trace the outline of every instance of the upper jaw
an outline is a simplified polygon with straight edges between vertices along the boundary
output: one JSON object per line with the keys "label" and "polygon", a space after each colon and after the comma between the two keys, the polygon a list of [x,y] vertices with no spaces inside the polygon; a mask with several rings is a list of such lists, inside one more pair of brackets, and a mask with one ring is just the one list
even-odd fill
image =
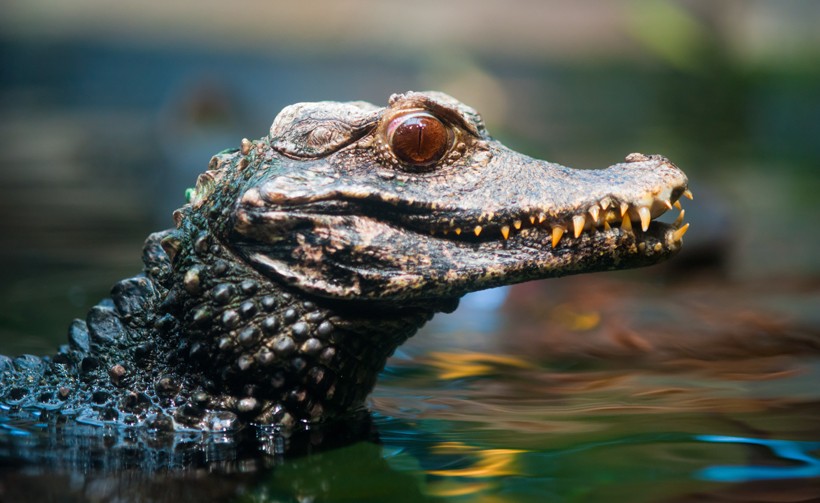
{"label": "upper jaw", "polygon": [[[419,197],[397,214],[400,225],[441,238],[476,242],[505,241],[529,229],[554,234],[554,246],[565,233],[576,238],[585,232],[604,231],[615,225],[646,231],[652,222],[672,208],[681,209],[679,199],[685,195],[690,196],[686,175],[665,157],[630,154],[625,162],[600,170],[577,170],[549,163],[529,159],[523,166],[528,170],[525,177],[510,181],[508,188],[489,183],[491,190],[479,189],[474,194],[439,203]],[[683,226],[683,211],[675,227]]]}
{"label": "upper jaw", "polygon": [[[309,220],[314,215],[348,215],[354,218],[363,216],[425,235],[453,240],[476,242],[504,241],[530,229],[551,234],[554,248],[565,234],[577,239],[582,233],[607,230],[613,226],[646,231],[654,220],[674,207],[680,208],[679,198],[689,194],[686,175],[665,157],[630,154],[625,161],[601,170],[577,170],[534,159],[504,149],[494,155],[496,162],[477,173],[458,174],[463,183],[473,186],[473,191],[459,193],[457,185],[406,185],[400,193],[392,181],[371,183],[332,176],[325,165],[316,170],[303,170],[299,178],[276,177],[246,191],[239,201],[239,210],[280,215],[282,219]],[[675,227],[683,227],[682,210]]]}

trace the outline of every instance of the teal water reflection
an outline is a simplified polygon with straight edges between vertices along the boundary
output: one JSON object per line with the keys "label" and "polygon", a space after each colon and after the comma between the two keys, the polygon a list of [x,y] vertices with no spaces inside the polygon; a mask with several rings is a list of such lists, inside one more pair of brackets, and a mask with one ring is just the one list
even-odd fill
{"label": "teal water reflection", "polygon": [[811,442],[805,441],[777,440],[724,436],[702,435],[695,438],[702,442],[747,444],[753,446],[761,446],[771,451],[772,455],[780,460],[797,462],[795,466],[712,466],[699,471],[696,476],[705,480],[724,482],[738,482],[758,480],[789,479],[820,477],[820,459],[811,452],[820,451],[820,441]]}

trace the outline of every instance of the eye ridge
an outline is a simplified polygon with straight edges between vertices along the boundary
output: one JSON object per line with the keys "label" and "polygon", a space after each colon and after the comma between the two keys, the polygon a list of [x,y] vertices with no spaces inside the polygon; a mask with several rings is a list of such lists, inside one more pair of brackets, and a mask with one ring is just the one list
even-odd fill
{"label": "eye ridge", "polygon": [[403,163],[415,166],[428,166],[436,163],[442,159],[451,145],[452,136],[449,127],[442,121],[428,112],[424,111],[407,114],[392,119],[388,127],[388,143],[394,155]]}

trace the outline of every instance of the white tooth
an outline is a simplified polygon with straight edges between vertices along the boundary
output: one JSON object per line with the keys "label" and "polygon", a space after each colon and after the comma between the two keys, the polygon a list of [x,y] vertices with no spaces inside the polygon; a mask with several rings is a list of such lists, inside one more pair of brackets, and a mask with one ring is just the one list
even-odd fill
{"label": "white tooth", "polygon": [[585,217],[581,215],[577,215],[572,218],[574,229],[574,234],[575,238],[579,237],[583,231],[585,223]]}
{"label": "white tooth", "polygon": [[543,213],[539,213],[538,217],[538,221],[539,223],[543,223],[545,221],[546,217],[547,216]]}
{"label": "white tooth", "polygon": [[673,224],[675,227],[679,227],[682,223],[684,218],[685,212],[685,210],[681,209],[681,211],[679,215]]}
{"label": "white tooth", "polygon": [[594,222],[598,222],[599,212],[599,208],[596,204],[596,206],[592,206],[589,211],[590,215],[591,215]]}
{"label": "white tooth", "polygon": [[640,217],[642,230],[647,231],[650,224],[651,219],[651,215],[650,211],[648,207],[643,206],[638,208],[638,213]]}
{"label": "white tooth", "polygon": [[602,200],[601,199],[600,205],[601,209],[605,210],[610,206],[611,202],[611,201],[609,197],[607,197]]}
{"label": "white tooth", "polygon": [[673,207],[671,203],[667,200],[664,200],[662,201],[665,207],[669,210],[671,210]]}
{"label": "white tooth", "polygon": [[689,228],[689,223],[688,223],[683,226],[675,231],[673,234],[673,239],[675,242],[680,241]]}
{"label": "white tooth", "polygon": [[687,189],[683,192],[683,196],[687,197],[688,199],[693,200],[693,196],[692,192],[688,189]]}
{"label": "white tooth", "polygon": [[627,203],[623,202],[620,205],[620,210],[622,218],[625,214],[626,214],[629,207],[629,206]]}

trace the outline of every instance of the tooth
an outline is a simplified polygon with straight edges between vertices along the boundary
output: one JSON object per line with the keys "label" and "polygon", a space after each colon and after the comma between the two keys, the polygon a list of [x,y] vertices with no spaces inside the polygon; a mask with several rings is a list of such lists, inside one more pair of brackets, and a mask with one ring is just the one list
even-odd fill
{"label": "tooth", "polygon": [[596,204],[596,206],[592,206],[589,211],[589,212],[592,217],[594,222],[598,222],[599,212],[599,208]]}
{"label": "tooth", "polygon": [[510,227],[508,226],[502,226],[501,229],[501,233],[503,237],[505,240],[508,239],[510,231]]}
{"label": "tooth", "polygon": [[585,222],[585,217],[581,215],[577,215],[572,218],[574,229],[574,235],[577,239],[581,234],[584,228]]}
{"label": "tooth", "polygon": [[536,220],[536,217],[534,215],[530,215],[529,219],[532,225],[534,225]]}
{"label": "tooth", "polygon": [[629,206],[627,203],[623,202],[620,205],[620,210],[622,218],[626,213],[629,207]]}
{"label": "tooth", "polygon": [[604,230],[607,231],[611,230],[610,224],[605,220],[603,226]]}
{"label": "tooth", "polygon": [[607,197],[600,202],[600,205],[601,209],[606,210],[610,205],[611,204],[611,200]]}
{"label": "tooth", "polygon": [[456,235],[460,235],[462,231],[462,229],[460,228],[455,228],[455,230],[454,231]]}
{"label": "tooth", "polygon": [[682,206],[679,200],[675,202],[673,206],[675,206],[673,207],[679,210],[682,210]]}
{"label": "tooth", "polygon": [[671,210],[673,207],[671,203],[667,200],[664,200],[663,203],[667,208],[669,210]]}
{"label": "tooth", "polygon": [[513,226],[516,228],[514,229],[520,229],[522,225],[522,224],[521,220],[516,220],[513,222]]}
{"label": "tooth", "polygon": [[679,215],[673,224],[675,227],[679,227],[682,223],[684,218],[685,210],[681,209],[681,211]]}
{"label": "tooth", "polygon": [[677,242],[681,240],[684,235],[687,231],[689,227],[689,223],[688,223],[676,230],[673,234],[673,241]]}
{"label": "tooth", "polygon": [[546,217],[547,216],[543,213],[540,213],[538,216],[538,221],[539,223],[543,223],[545,221]]}
{"label": "tooth", "polygon": [[558,244],[565,230],[559,226],[555,226],[552,230],[552,246],[553,248],[557,247]]}
{"label": "tooth", "polygon": [[626,231],[632,231],[632,227],[631,220],[628,214],[625,214],[623,218],[621,226],[621,230],[622,229]]}
{"label": "tooth", "polygon": [[687,189],[683,192],[683,196],[687,197],[688,199],[693,200],[693,196],[692,192],[688,189]]}
{"label": "tooth", "polygon": [[482,227],[477,225],[474,229],[475,236],[478,237],[480,234],[482,230]]}
{"label": "tooth", "polygon": [[638,213],[640,217],[642,230],[647,231],[651,220],[651,216],[650,211],[648,207],[638,207]]}

